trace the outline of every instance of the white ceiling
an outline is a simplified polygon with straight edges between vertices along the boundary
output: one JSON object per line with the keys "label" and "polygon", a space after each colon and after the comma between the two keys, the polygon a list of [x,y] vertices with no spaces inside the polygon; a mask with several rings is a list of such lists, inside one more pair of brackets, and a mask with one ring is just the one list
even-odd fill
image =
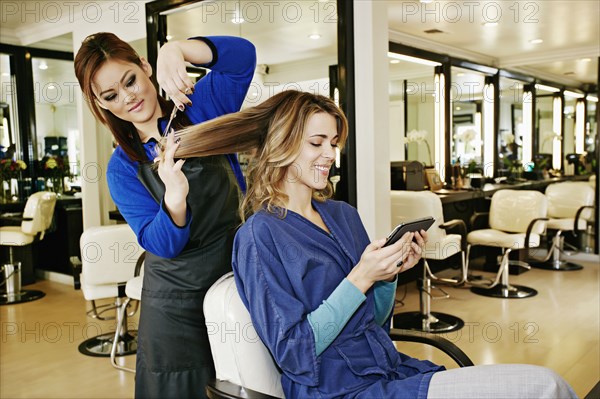
{"label": "white ceiling", "polygon": [[[474,2],[434,1],[429,4],[412,1],[387,0],[388,12],[389,36],[392,41],[473,61],[529,74],[541,78],[572,86],[596,83],[600,50],[600,0],[584,0],[498,1],[482,0]],[[325,59],[326,65],[336,58],[337,31],[334,1],[305,0],[272,2],[260,1],[225,1],[205,2],[186,11],[172,14],[168,17],[168,33],[176,39],[199,34],[234,34],[249,38],[259,49],[259,63],[268,65],[275,71],[279,65],[289,65]],[[37,23],[34,18],[17,13],[7,14],[2,6],[0,42],[18,44],[19,32],[30,31]],[[54,39],[36,43],[31,46],[72,51],[71,35],[63,35]],[[28,7],[44,7],[44,1],[10,1],[21,10]],[[237,25],[230,22],[236,11],[246,18],[246,22]],[[308,39],[308,34],[319,33],[322,37],[318,40]],[[498,21],[497,26],[483,26],[485,21]],[[531,44],[530,40],[538,38],[545,40],[540,44]],[[424,33],[431,28],[444,32],[433,34]],[[80,4],[93,2],[81,0]]]}

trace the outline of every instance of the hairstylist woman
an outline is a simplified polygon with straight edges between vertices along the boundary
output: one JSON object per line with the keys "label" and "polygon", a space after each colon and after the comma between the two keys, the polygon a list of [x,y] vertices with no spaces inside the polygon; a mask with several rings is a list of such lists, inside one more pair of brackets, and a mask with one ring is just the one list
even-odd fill
{"label": "hairstylist woman", "polygon": [[[246,190],[237,158],[234,154],[177,160],[172,157],[178,145],[170,136],[157,169],[151,166],[157,156],[157,145],[174,105],[180,108],[171,126],[176,129],[201,122],[239,110],[251,81],[256,63],[254,46],[244,39],[232,37],[208,37],[167,43],[159,51],[156,74],[158,82],[173,101],[169,103],[160,97],[151,81],[154,72],[148,62],[137,54],[127,43],[110,33],[97,33],[85,39],[75,59],[75,73],[93,114],[110,129],[118,145],[110,160],[107,171],[107,179],[111,195],[120,212],[136,234],[140,245],[147,251],[142,294],[136,367],[135,398],[203,398],[206,381],[215,374],[202,309],[205,291],[223,274],[231,269],[231,252],[235,228],[239,225],[238,208],[239,189]],[[185,61],[212,69],[210,73],[194,85],[186,73]]]}

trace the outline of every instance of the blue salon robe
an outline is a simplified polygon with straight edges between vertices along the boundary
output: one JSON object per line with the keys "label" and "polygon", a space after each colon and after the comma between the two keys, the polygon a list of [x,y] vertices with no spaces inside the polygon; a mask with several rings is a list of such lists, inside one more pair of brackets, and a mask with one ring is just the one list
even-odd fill
{"label": "blue salon robe", "polygon": [[445,369],[430,362],[414,359],[398,352],[388,335],[388,331],[377,324],[374,318],[375,309],[373,288],[367,291],[365,300],[331,344],[321,355],[316,356],[315,339],[306,315],[319,307],[359,261],[362,253],[370,241],[356,210],[346,203],[330,200],[322,203],[313,200],[313,205],[332,234],[330,234],[296,213],[289,211],[283,219],[264,210],[258,212],[247,220],[237,233],[234,244],[233,267],[240,296],[248,309],[257,332],[283,371],[282,385],[287,398],[426,398],[432,373]]}

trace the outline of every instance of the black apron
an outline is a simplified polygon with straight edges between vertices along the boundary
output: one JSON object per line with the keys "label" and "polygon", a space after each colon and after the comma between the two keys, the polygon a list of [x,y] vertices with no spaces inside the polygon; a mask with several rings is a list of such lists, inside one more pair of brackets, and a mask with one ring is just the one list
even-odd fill
{"label": "black apron", "polygon": [[[231,254],[235,232],[240,222],[238,215],[239,192],[235,177],[226,156],[213,156],[186,160],[182,169],[189,182],[187,205],[192,214],[189,240],[182,253],[170,260],[146,253],[137,348],[135,398],[204,398],[207,381],[215,375],[203,312],[203,302],[206,292],[217,279],[231,270]],[[164,185],[149,163],[142,163],[138,169],[138,178],[158,203],[162,200],[165,190]]]}

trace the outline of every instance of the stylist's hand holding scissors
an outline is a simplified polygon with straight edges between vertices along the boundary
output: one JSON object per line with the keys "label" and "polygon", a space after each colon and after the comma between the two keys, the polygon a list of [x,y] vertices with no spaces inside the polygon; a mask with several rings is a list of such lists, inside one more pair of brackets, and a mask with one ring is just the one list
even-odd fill
{"label": "stylist's hand holding scissors", "polygon": [[191,100],[185,95],[193,93],[194,88],[194,84],[188,75],[186,69],[186,65],[183,52],[179,46],[181,44],[176,41],[165,44],[161,47],[158,54],[157,63],[157,81],[160,86],[174,103],[179,110],[183,111],[184,107],[192,105]]}

